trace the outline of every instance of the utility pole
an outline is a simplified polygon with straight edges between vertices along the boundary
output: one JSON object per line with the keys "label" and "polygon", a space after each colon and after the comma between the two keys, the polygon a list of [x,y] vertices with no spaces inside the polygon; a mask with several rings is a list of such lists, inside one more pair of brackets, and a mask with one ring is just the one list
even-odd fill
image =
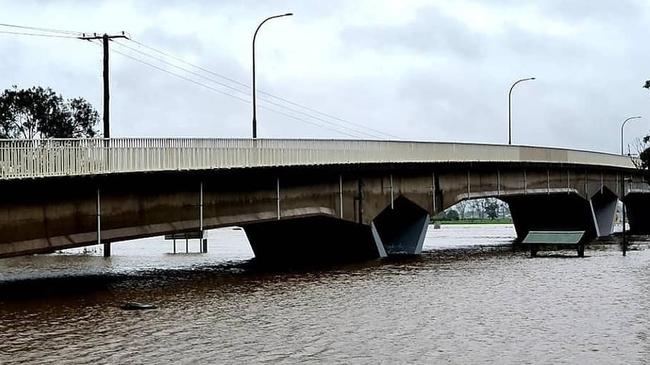
{"label": "utility pole", "polygon": [[88,41],[95,40],[102,40],[103,46],[103,138],[110,138],[110,113],[109,102],[110,98],[109,79],[109,43],[111,39],[119,38],[128,39],[123,30],[121,34],[113,35],[104,34],[100,35],[94,33],[90,35],[83,34],[79,39]]}
{"label": "utility pole", "polygon": [[[121,34],[111,35],[106,34],[100,35],[94,33],[91,35],[86,35],[84,32],[79,39],[88,41],[97,40],[102,40],[103,46],[103,135],[105,147],[108,147],[108,140],[110,137],[110,105],[109,103],[110,99],[109,76],[109,43],[112,39],[119,38],[128,39],[128,38],[123,30]],[[104,247],[103,253],[104,257],[111,257],[111,244],[108,240],[103,243]],[[98,237],[101,234],[98,229]]]}

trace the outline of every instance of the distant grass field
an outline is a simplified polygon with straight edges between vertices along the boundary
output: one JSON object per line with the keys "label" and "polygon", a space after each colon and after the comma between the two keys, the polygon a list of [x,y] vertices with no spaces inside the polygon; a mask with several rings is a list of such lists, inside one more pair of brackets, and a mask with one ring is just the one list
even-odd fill
{"label": "distant grass field", "polygon": [[438,223],[442,225],[451,225],[474,224],[512,224],[512,220],[509,218],[501,218],[497,219],[473,219],[451,220],[433,220],[432,223]]}

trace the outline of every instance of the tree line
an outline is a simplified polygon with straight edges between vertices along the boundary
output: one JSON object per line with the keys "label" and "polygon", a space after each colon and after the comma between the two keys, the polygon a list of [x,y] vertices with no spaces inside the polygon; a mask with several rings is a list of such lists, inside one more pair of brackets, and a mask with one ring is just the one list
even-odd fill
{"label": "tree line", "polygon": [[485,199],[464,200],[457,203],[454,206],[447,209],[434,218],[434,220],[451,220],[478,219],[486,219],[493,220],[501,218],[506,218],[510,216],[509,208],[505,202],[495,198],[483,198]]}
{"label": "tree line", "polygon": [[0,97],[0,138],[7,139],[34,139],[57,138],[86,138],[99,137],[100,135],[96,127],[100,119],[99,114],[83,97],[65,99],[50,88],[34,87],[27,89],[18,89],[15,85],[8,89],[4,90]]}

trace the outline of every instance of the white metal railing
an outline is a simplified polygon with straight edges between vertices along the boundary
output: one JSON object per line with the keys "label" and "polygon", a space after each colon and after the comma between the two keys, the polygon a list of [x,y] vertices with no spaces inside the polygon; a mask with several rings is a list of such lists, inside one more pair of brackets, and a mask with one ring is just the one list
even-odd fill
{"label": "white metal railing", "polygon": [[393,141],[265,139],[138,138],[116,138],[109,139],[0,140],[0,179],[30,178],[54,176],[83,175],[151,171],[217,169],[280,166],[380,163],[436,162],[533,162],[587,165],[631,169],[635,168],[629,157],[603,153],[552,148],[475,144]]}
{"label": "white metal railing", "polygon": [[626,179],[625,183],[624,184],[625,194],[632,193],[649,193],[650,191],[650,186],[647,182],[643,181],[635,181]]}

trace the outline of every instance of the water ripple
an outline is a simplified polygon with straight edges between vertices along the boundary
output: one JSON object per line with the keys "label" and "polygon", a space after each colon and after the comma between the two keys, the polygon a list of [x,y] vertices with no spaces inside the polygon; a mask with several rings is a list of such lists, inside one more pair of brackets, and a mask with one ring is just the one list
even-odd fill
{"label": "water ripple", "polygon": [[[551,256],[534,259],[499,246],[510,232],[498,227],[473,234],[470,228],[453,228],[464,233],[451,250],[433,246],[431,239],[450,236],[450,232],[429,232],[428,251],[418,259],[376,261],[362,264],[279,272],[260,270],[247,261],[179,265],[172,254],[156,260],[169,261],[159,269],[142,268],[103,272],[81,269],[74,276],[20,273],[20,259],[5,265],[5,277],[0,282],[0,363],[21,364],[77,363],[81,364],[220,363],[464,363],[643,364],[650,356],[650,319],[650,249],[634,250],[624,259],[615,248],[590,250],[587,259]],[[76,267],[91,267],[97,258],[37,256],[26,261],[31,265],[46,265],[50,262],[61,268],[61,260],[75,262]],[[159,309],[147,311],[122,311],[118,304],[127,301],[154,303]],[[7,297],[8,291],[29,292],[40,291],[42,295]]]}

